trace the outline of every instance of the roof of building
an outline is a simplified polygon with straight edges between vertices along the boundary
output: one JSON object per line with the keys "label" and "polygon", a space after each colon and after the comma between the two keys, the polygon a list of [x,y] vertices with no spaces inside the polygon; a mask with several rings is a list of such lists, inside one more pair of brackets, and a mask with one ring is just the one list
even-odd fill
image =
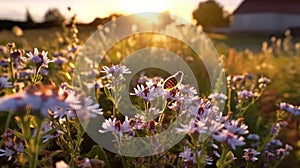
{"label": "roof of building", "polygon": [[279,13],[296,14],[300,14],[300,0],[244,0],[241,4],[233,13],[233,14],[237,14],[256,13],[261,13],[272,12]]}

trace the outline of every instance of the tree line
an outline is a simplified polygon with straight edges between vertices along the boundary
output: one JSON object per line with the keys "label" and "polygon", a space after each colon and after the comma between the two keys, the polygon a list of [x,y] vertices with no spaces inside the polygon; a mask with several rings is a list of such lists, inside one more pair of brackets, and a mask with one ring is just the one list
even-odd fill
{"label": "tree line", "polygon": [[[192,12],[193,19],[196,21],[196,25],[201,25],[204,30],[210,30],[211,28],[222,27],[228,27],[230,23],[230,16],[228,12],[224,11],[222,6],[214,0],[207,0],[199,3],[198,7]],[[33,18],[28,9],[26,11],[26,22],[16,21],[4,20],[0,20],[0,29],[12,29],[13,26],[17,26],[22,29],[43,28],[59,26],[66,20],[65,16],[56,8],[52,8],[47,11],[44,16],[44,21],[41,23],[36,23]],[[92,26],[110,21],[111,17],[117,14],[115,14],[105,18],[101,19],[97,18],[91,23],[86,25]],[[118,17],[121,15],[116,15]]]}

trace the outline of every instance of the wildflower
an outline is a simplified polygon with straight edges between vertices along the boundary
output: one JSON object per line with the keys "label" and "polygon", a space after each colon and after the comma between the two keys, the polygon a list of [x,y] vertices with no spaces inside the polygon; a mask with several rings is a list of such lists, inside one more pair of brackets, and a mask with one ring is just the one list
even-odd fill
{"label": "wildflower", "polygon": [[106,66],[104,66],[102,71],[100,71],[106,73],[106,76],[102,77],[107,79],[116,78],[122,78],[124,74],[129,74],[131,73],[129,69],[125,66],[123,66],[119,64],[120,65],[112,65],[110,68]]}
{"label": "wildflower", "polygon": [[184,147],[184,151],[179,154],[179,157],[181,157],[185,163],[192,164],[192,166],[195,162],[196,161],[194,153],[189,147]]}
{"label": "wildflower", "polygon": [[149,121],[149,119],[154,119],[158,117],[158,115],[162,113],[163,111],[159,109],[151,107],[152,108],[147,109],[145,112],[145,114],[140,114],[145,116],[145,120]]}
{"label": "wildflower", "polygon": [[229,122],[225,123],[225,128],[232,133],[242,135],[248,134],[250,132],[246,129],[248,129],[248,126],[242,123],[244,119],[241,119],[241,118],[237,120],[233,120]]}
{"label": "wildflower", "polygon": [[289,150],[290,152],[293,148],[287,144],[285,145],[289,147],[276,149],[276,154],[279,156],[285,156],[289,155]]}
{"label": "wildflower", "polygon": [[138,96],[147,101],[149,101],[148,94],[149,96],[149,89],[147,89],[143,86],[145,85],[137,85],[137,88],[134,88],[135,93],[131,93],[130,95],[134,95]]}
{"label": "wildflower", "polygon": [[9,88],[13,87],[12,86],[12,83],[8,81],[8,78],[4,77],[0,77],[0,89]]}
{"label": "wildflower", "polygon": [[276,139],[274,139],[270,141],[266,146],[266,148],[276,148],[282,146],[283,146],[283,144],[280,140]]}
{"label": "wildflower", "polygon": [[254,162],[259,159],[257,157],[255,157],[261,153],[259,152],[258,152],[254,149],[252,148],[248,148],[243,150],[244,151],[244,155],[243,157],[246,161],[250,161]]}
{"label": "wildflower", "polygon": [[8,66],[8,62],[7,59],[0,59],[0,67],[7,67]]}
{"label": "wildflower", "polygon": [[66,99],[65,97],[64,102],[68,105],[65,107],[61,107],[53,108],[51,111],[53,118],[57,118],[61,119],[65,116],[69,119],[77,118],[82,121],[86,121],[90,118],[94,118],[98,116],[103,114],[102,109],[101,109],[99,104],[97,103],[94,104],[92,99],[90,97],[86,97],[81,93],[79,93],[76,89],[72,89],[68,84],[64,83],[60,85],[61,92],[62,92],[66,94]]}
{"label": "wildflower", "polygon": [[232,77],[233,82],[238,82],[244,80],[244,75],[237,75]]}
{"label": "wildflower", "polygon": [[[185,102],[187,101],[184,101],[185,107],[186,106],[187,106],[189,113],[193,115],[198,118],[203,118],[209,116],[213,110],[213,107],[210,101],[208,101],[201,99],[195,99],[191,101],[190,104],[186,103]],[[188,100],[187,98],[186,100]]]}
{"label": "wildflower", "polygon": [[176,128],[176,131],[179,133],[183,132],[181,133],[197,134],[205,132],[207,132],[208,128],[204,126],[206,125],[205,122],[196,120],[197,119],[192,118],[189,123],[188,125],[182,125],[181,124],[182,128]]}
{"label": "wildflower", "polygon": [[197,140],[201,141],[203,140],[212,134],[218,131],[223,128],[223,125],[216,121],[206,117],[206,118],[197,119],[193,118],[190,120],[188,124],[181,124],[181,126],[180,128],[176,128],[176,132],[179,133],[183,133],[188,134],[193,137],[198,137],[199,139]]}
{"label": "wildflower", "polygon": [[244,139],[243,137],[239,137],[233,133],[225,129],[222,129],[222,131],[218,131],[216,135],[215,133],[213,136],[213,138],[219,142],[224,143],[226,143],[230,145],[233,150],[237,149],[236,148],[236,146],[241,146],[245,145]]}
{"label": "wildflower", "polygon": [[1,151],[0,156],[0,157],[3,156],[4,156],[8,157],[8,161],[10,161],[15,153],[14,151],[8,148],[4,148],[6,149],[0,149],[0,153]]}
{"label": "wildflower", "polygon": [[31,52],[27,53],[27,55],[29,58],[29,60],[35,63],[36,67],[43,67],[48,68],[48,64],[52,62],[54,62],[54,60],[49,60],[47,56],[48,52],[42,51],[40,54],[37,48],[34,48],[34,53],[32,54]]}
{"label": "wildflower", "polygon": [[274,163],[277,160],[281,159],[286,156],[289,155],[289,152],[294,149],[289,145],[287,143],[283,148],[283,144],[280,140],[276,139],[274,139],[267,143],[265,147],[265,151],[264,151],[268,162],[270,163]]}
{"label": "wildflower", "polygon": [[44,134],[42,138],[43,138],[43,143],[44,143],[50,140],[51,139],[53,139],[59,137],[62,133],[62,131],[61,131],[56,128],[55,127],[53,124],[54,123],[50,121],[50,122],[43,123],[45,124],[42,126],[43,134]]}
{"label": "wildflower", "polygon": [[11,60],[12,61],[14,66],[18,69],[22,69],[24,66],[27,60],[26,57],[23,56],[24,52],[24,50],[23,50],[17,49],[19,50],[15,50],[11,52],[9,56]]}
{"label": "wildflower", "polygon": [[243,99],[247,99],[253,97],[254,95],[251,91],[245,90],[241,91],[240,91],[237,93],[239,94],[237,95]]}
{"label": "wildflower", "polygon": [[258,79],[258,83],[267,84],[268,84],[272,81],[271,80],[265,77],[262,77]]}
{"label": "wildflower", "polygon": [[156,116],[162,113],[163,111],[160,110],[152,107],[148,110],[148,112],[150,115],[151,116]]}
{"label": "wildflower", "polygon": [[178,88],[180,92],[183,96],[189,96],[187,97],[191,96],[192,97],[197,95],[197,90],[193,87],[192,87],[189,85],[185,85],[181,84],[181,86],[180,84]]}
{"label": "wildflower", "polygon": [[8,157],[8,160],[11,160],[14,155],[18,155],[23,152],[24,152],[24,147],[25,143],[24,140],[23,140],[15,135],[14,131],[10,129],[7,129],[3,135],[1,136],[3,140],[3,143],[4,149],[0,149],[0,156],[4,156]]}
{"label": "wildflower", "polygon": [[19,112],[21,112],[25,110],[27,105],[31,106],[32,109],[39,110],[41,115],[44,117],[48,115],[48,109],[52,109],[52,110],[58,107],[66,107],[69,105],[65,102],[64,101],[67,95],[63,92],[60,92],[58,87],[52,84],[48,85],[43,85],[40,83],[37,84],[28,86],[25,90],[12,95],[5,96],[1,98],[0,99],[0,110],[10,110],[15,111],[19,110]]}
{"label": "wildflower", "polygon": [[260,140],[260,136],[256,134],[248,134],[247,139],[252,140],[259,141]]}
{"label": "wildflower", "polygon": [[162,89],[161,85],[158,85],[149,81],[147,82],[146,83],[146,87],[143,85],[137,85],[137,88],[134,88],[135,93],[130,93],[130,95],[135,95],[140,97],[146,101],[151,101],[159,97],[162,97],[164,92],[163,87]]}
{"label": "wildflower", "polygon": [[139,83],[143,84],[144,83],[149,80],[150,80],[146,75],[145,77],[145,72],[142,72],[139,77],[138,82]]}
{"label": "wildflower", "polygon": [[93,104],[92,98],[88,97],[79,103],[81,104],[72,104],[71,102],[70,107],[71,107],[75,110],[73,111],[79,119],[85,121],[90,118],[94,118],[98,116],[96,115],[102,115],[103,113],[101,108],[98,107],[101,106],[97,103]]}
{"label": "wildflower", "polygon": [[281,130],[281,128],[286,126],[288,124],[284,121],[279,122],[274,124],[273,125],[271,128],[270,133],[273,135],[278,135],[280,130]]}
{"label": "wildflower", "polygon": [[147,128],[147,123],[145,115],[137,114],[133,117],[135,118],[131,118],[129,121],[129,125],[134,129],[138,130],[142,130],[146,128]]}
{"label": "wildflower", "polygon": [[[129,74],[131,73],[129,69],[125,66],[123,66],[119,64],[120,65],[112,65],[110,68],[106,66],[104,66],[102,71],[100,71],[106,74],[106,75],[101,78],[103,79],[107,79],[105,86],[110,89],[115,93],[122,92],[124,88],[125,89],[126,86],[122,83],[125,81],[124,74]],[[120,98],[116,98],[116,100],[114,101],[116,101]]]}
{"label": "wildflower", "polygon": [[102,122],[102,128],[104,128],[104,130],[99,130],[100,133],[111,132],[114,134],[115,134],[121,137],[123,136],[123,133],[130,133],[131,131],[130,123],[127,116],[126,115],[124,123],[122,124],[120,120],[116,120],[116,118],[115,117],[112,121],[110,117],[108,120],[107,118],[103,124]]}
{"label": "wildflower", "polygon": [[291,104],[285,102],[281,102],[279,105],[280,109],[288,112],[296,116],[300,115],[300,106],[298,107]]}
{"label": "wildflower", "polygon": [[223,103],[227,98],[227,96],[222,93],[214,93],[210,94],[208,98],[213,99],[217,101],[219,101]]}
{"label": "wildflower", "polygon": [[[197,157],[201,157],[202,151],[200,150],[195,151],[198,153],[194,153],[194,151],[193,151],[188,147],[184,147],[184,151],[179,154],[180,155],[178,156],[182,158],[184,162],[186,167],[194,167],[194,165],[197,161]],[[204,164],[211,165],[212,165],[213,161],[214,160],[210,157],[206,155],[205,157]]]}
{"label": "wildflower", "polygon": [[214,143],[211,145],[214,150],[213,151],[213,155],[218,158],[222,157],[221,156],[219,152],[216,150],[219,149],[218,145],[217,145]]}
{"label": "wildflower", "polygon": [[64,57],[58,56],[60,57],[54,58],[53,62],[54,62],[59,65],[61,65],[69,61]]}
{"label": "wildflower", "polygon": [[[195,97],[183,97],[185,96],[181,97],[179,101],[171,102],[174,104],[172,105],[174,109],[180,109],[181,112],[185,112],[186,114],[186,112],[190,113],[193,112],[191,111],[196,112],[197,109],[198,111],[199,103],[201,100],[200,101],[199,97],[193,96]],[[194,109],[188,109],[192,107]],[[197,115],[196,113],[195,115]]]}
{"label": "wildflower", "polygon": [[49,73],[48,70],[44,69],[40,69],[39,74],[43,75],[44,76],[48,76]]}
{"label": "wildflower", "polygon": [[34,74],[34,70],[32,69],[26,69],[24,70],[18,70],[16,73],[17,78],[20,78],[27,79],[31,76],[30,75]]}
{"label": "wildflower", "polygon": [[276,155],[269,151],[264,151],[265,156],[267,160],[267,162],[271,163],[272,162],[274,161],[275,156]]}

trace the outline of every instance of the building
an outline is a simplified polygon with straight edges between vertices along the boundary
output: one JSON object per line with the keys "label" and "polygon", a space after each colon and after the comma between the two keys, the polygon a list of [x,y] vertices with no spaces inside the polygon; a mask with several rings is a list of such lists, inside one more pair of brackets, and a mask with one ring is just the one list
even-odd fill
{"label": "building", "polygon": [[295,30],[300,29],[300,0],[244,0],[240,5],[233,13],[231,28],[233,32],[252,32],[268,34],[277,33],[283,33],[285,30],[290,29]]}

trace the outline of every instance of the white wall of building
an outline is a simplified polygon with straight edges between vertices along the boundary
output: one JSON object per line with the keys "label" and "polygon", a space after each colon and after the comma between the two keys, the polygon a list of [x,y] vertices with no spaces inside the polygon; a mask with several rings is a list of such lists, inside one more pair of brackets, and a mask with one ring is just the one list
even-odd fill
{"label": "white wall of building", "polygon": [[287,28],[292,27],[300,27],[300,15],[285,14],[273,13],[250,13],[248,14],[237,14],[233,15],[233,18],[231,26],[233,32],[263,32],[267,33],[276,32],[284,32]]}

